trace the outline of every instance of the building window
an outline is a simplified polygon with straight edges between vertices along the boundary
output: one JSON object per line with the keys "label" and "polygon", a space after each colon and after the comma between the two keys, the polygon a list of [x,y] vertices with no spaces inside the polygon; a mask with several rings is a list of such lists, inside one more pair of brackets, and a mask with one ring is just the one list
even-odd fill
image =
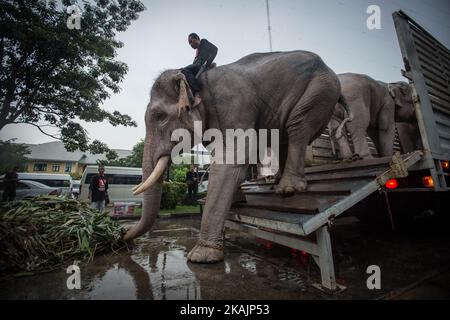
{"label": "building window", "polygon": [[52,172],[59,172],[60,170],[60,164],[53,164],[52,167]]}
{"label": "building window", "polygon": [[47,164],[45,163],[35,163],[34,166],[34,171],[46,171],[47,169]]}
{"label": "building window", "polygon": [[71,163],[67,163],[65,166],[65,173],[71,173],[72,169],[72,165]]}

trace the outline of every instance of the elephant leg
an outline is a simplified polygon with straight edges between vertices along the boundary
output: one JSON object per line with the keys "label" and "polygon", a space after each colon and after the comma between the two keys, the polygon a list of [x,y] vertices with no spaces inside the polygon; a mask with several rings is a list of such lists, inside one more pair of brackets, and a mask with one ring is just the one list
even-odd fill
{"label": "elephant leg", "polygon": [[340,88],[338,82],[326,75],[312,80],[297,105],[291,111],[286,126],[288,137],[288,145],[287,156],[284,170],[280,181],[275,189],[276,193],[283,195],[288,195],[298,191],[304,191],[307,186],[304,170],[307,146],[323,132],[332,116],[336,104],[340,94]]}
{"label": "elephant leg", "polygon": [[306,153],[307,143],[304,138],[303,141],[296,141],[288,144],[288,150],[286,162],[284,170],[281,177],[280,181],[275,189],[276,193],[283,194],[291,194],[297,191],[302,191],[306,189],[307,183],[304,174],[305,159]]}
{"label": "elephant leg", "polygon": [[367,140],[367,132],[368,124],[367,126],[363,123],[356,122],[358,123],[350,123],[347,125],[353,144],[355,154],[364,159],[368,159],[372,158],[372,154],[371,154]]}
{"label": "elephant leg", "polygon": [[388,104],[381,109],[378,117],[377,148],[379,155],[382,157],[392,156],[394,152],[395,126],[395,106]]}
{"label": "elephant leg", "polygon": [[275,183],[278,184],[281,179],[286,163],[286,161],[288,153],[288,146],[286,145],[280,145],[279,152],[279,169],[275,176]]}
{"label": "elephant leg", "polygon": [[236,198],[240,184],[244,181],[247,168],[247,165],[213,164],[211,167],[207,198],[202,217],[200,238],[195,246],[190,252],[187,257],[189,261],[197,263],[212,263],[222,261],[224,257],[223,250],[223,232],[225,220],[228,213],[233,202]]}

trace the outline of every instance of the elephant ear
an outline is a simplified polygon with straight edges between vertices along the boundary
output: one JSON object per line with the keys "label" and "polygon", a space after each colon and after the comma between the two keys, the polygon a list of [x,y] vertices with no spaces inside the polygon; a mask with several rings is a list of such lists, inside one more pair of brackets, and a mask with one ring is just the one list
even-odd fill
{"label": "elephant ear", "polygon": [[184,75],[181,72],[177,74],[175,78],[178,83],[179,89],[178,111],[178,117],[180,117],[183,112],[190,110],[191,107],[192,93],[186,79]]}
{"label": "elephant ear", "polygon": [[398,107],[403,107],[409,105],[408,100],[411,100],[411,87],[408,83],[404,82],[395,82],[397,83],[392,83],[388,84],[388,87],[389,93]]}
{"label": "elephant ear", "polygon": [[393,99],[396,106],[400,107],[402,106],[399,89],[395,83],[392,83],[388,84],[388,90],[391,97]]}

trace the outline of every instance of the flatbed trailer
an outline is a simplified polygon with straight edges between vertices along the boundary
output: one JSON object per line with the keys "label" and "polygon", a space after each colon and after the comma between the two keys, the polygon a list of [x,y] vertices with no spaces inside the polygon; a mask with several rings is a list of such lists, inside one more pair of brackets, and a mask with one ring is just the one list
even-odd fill
{"label": "flatbed trailer", "polygon": [[[241,188],[246,197],[246,202],[234,205],[231,209],[225,226],[266,240],[309,253],[320,268],[322,281],[313,285],[326,292],[338,292],[345,288],[336,283],[330,235],[330,230],[336,218],[351,209],[378,191],[385,200],[383,210],[387,212],[393,224],[392,211],[396,209],[389,204],[394,200],[402,199],[403,195],[416,195],[407,202],[419,201],[433,209],[447,210],[449,206],[450,184],[448,166],[450,158],[450,51],[403,12],[392,13],[405,66],[402,72],[412,86],[413,97],[423,148],[408,154],[395,153],[393,157],[371,159],[337,163],[329,137],[326,133],[314,142],[309,150],[309,164],[320,164],[306,168],[307,190],[293,196],[284,198],[274,194],[274,184],[270,182],[252,182],[243,184]],[[385,186],[390,179],[395,179],[397,187],[390,189]],[[199,204],[204,204],[204,198]],[[396,148],[400,149],[397,141]]]}

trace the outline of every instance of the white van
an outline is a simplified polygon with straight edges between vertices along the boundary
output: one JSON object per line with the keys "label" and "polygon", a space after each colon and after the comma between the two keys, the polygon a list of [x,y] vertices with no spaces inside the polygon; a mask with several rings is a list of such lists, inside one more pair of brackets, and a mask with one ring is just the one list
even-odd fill
{"label": "white van", "polygon": [[[133,202],[142,203],[143,199],[143,195],[134,196],[132,190],[133,186],[138,185],[142,180],[142,169],[140,168],[117,167],[105,166],[105,173],[108,183],[108,192],[110,203],[119,202]],[[87,166],[83,174],[81,179],[79,200],[83,202],[89,202],[88,196],[90,183],[93,177],[98,174],[98,166]]]}
{"label": "white van", "polygon": [[[21,180],[35,181],[43,184],[49,187],[58,188],[62,190],[62,194],[67,194],[70,192],[70,188],[72,183],[72,177],[68,174],[58,174],[42,173],[38,173],[18,172],[18,179]],[[4,175],[1,175],[0,179],[3,179]]]}

